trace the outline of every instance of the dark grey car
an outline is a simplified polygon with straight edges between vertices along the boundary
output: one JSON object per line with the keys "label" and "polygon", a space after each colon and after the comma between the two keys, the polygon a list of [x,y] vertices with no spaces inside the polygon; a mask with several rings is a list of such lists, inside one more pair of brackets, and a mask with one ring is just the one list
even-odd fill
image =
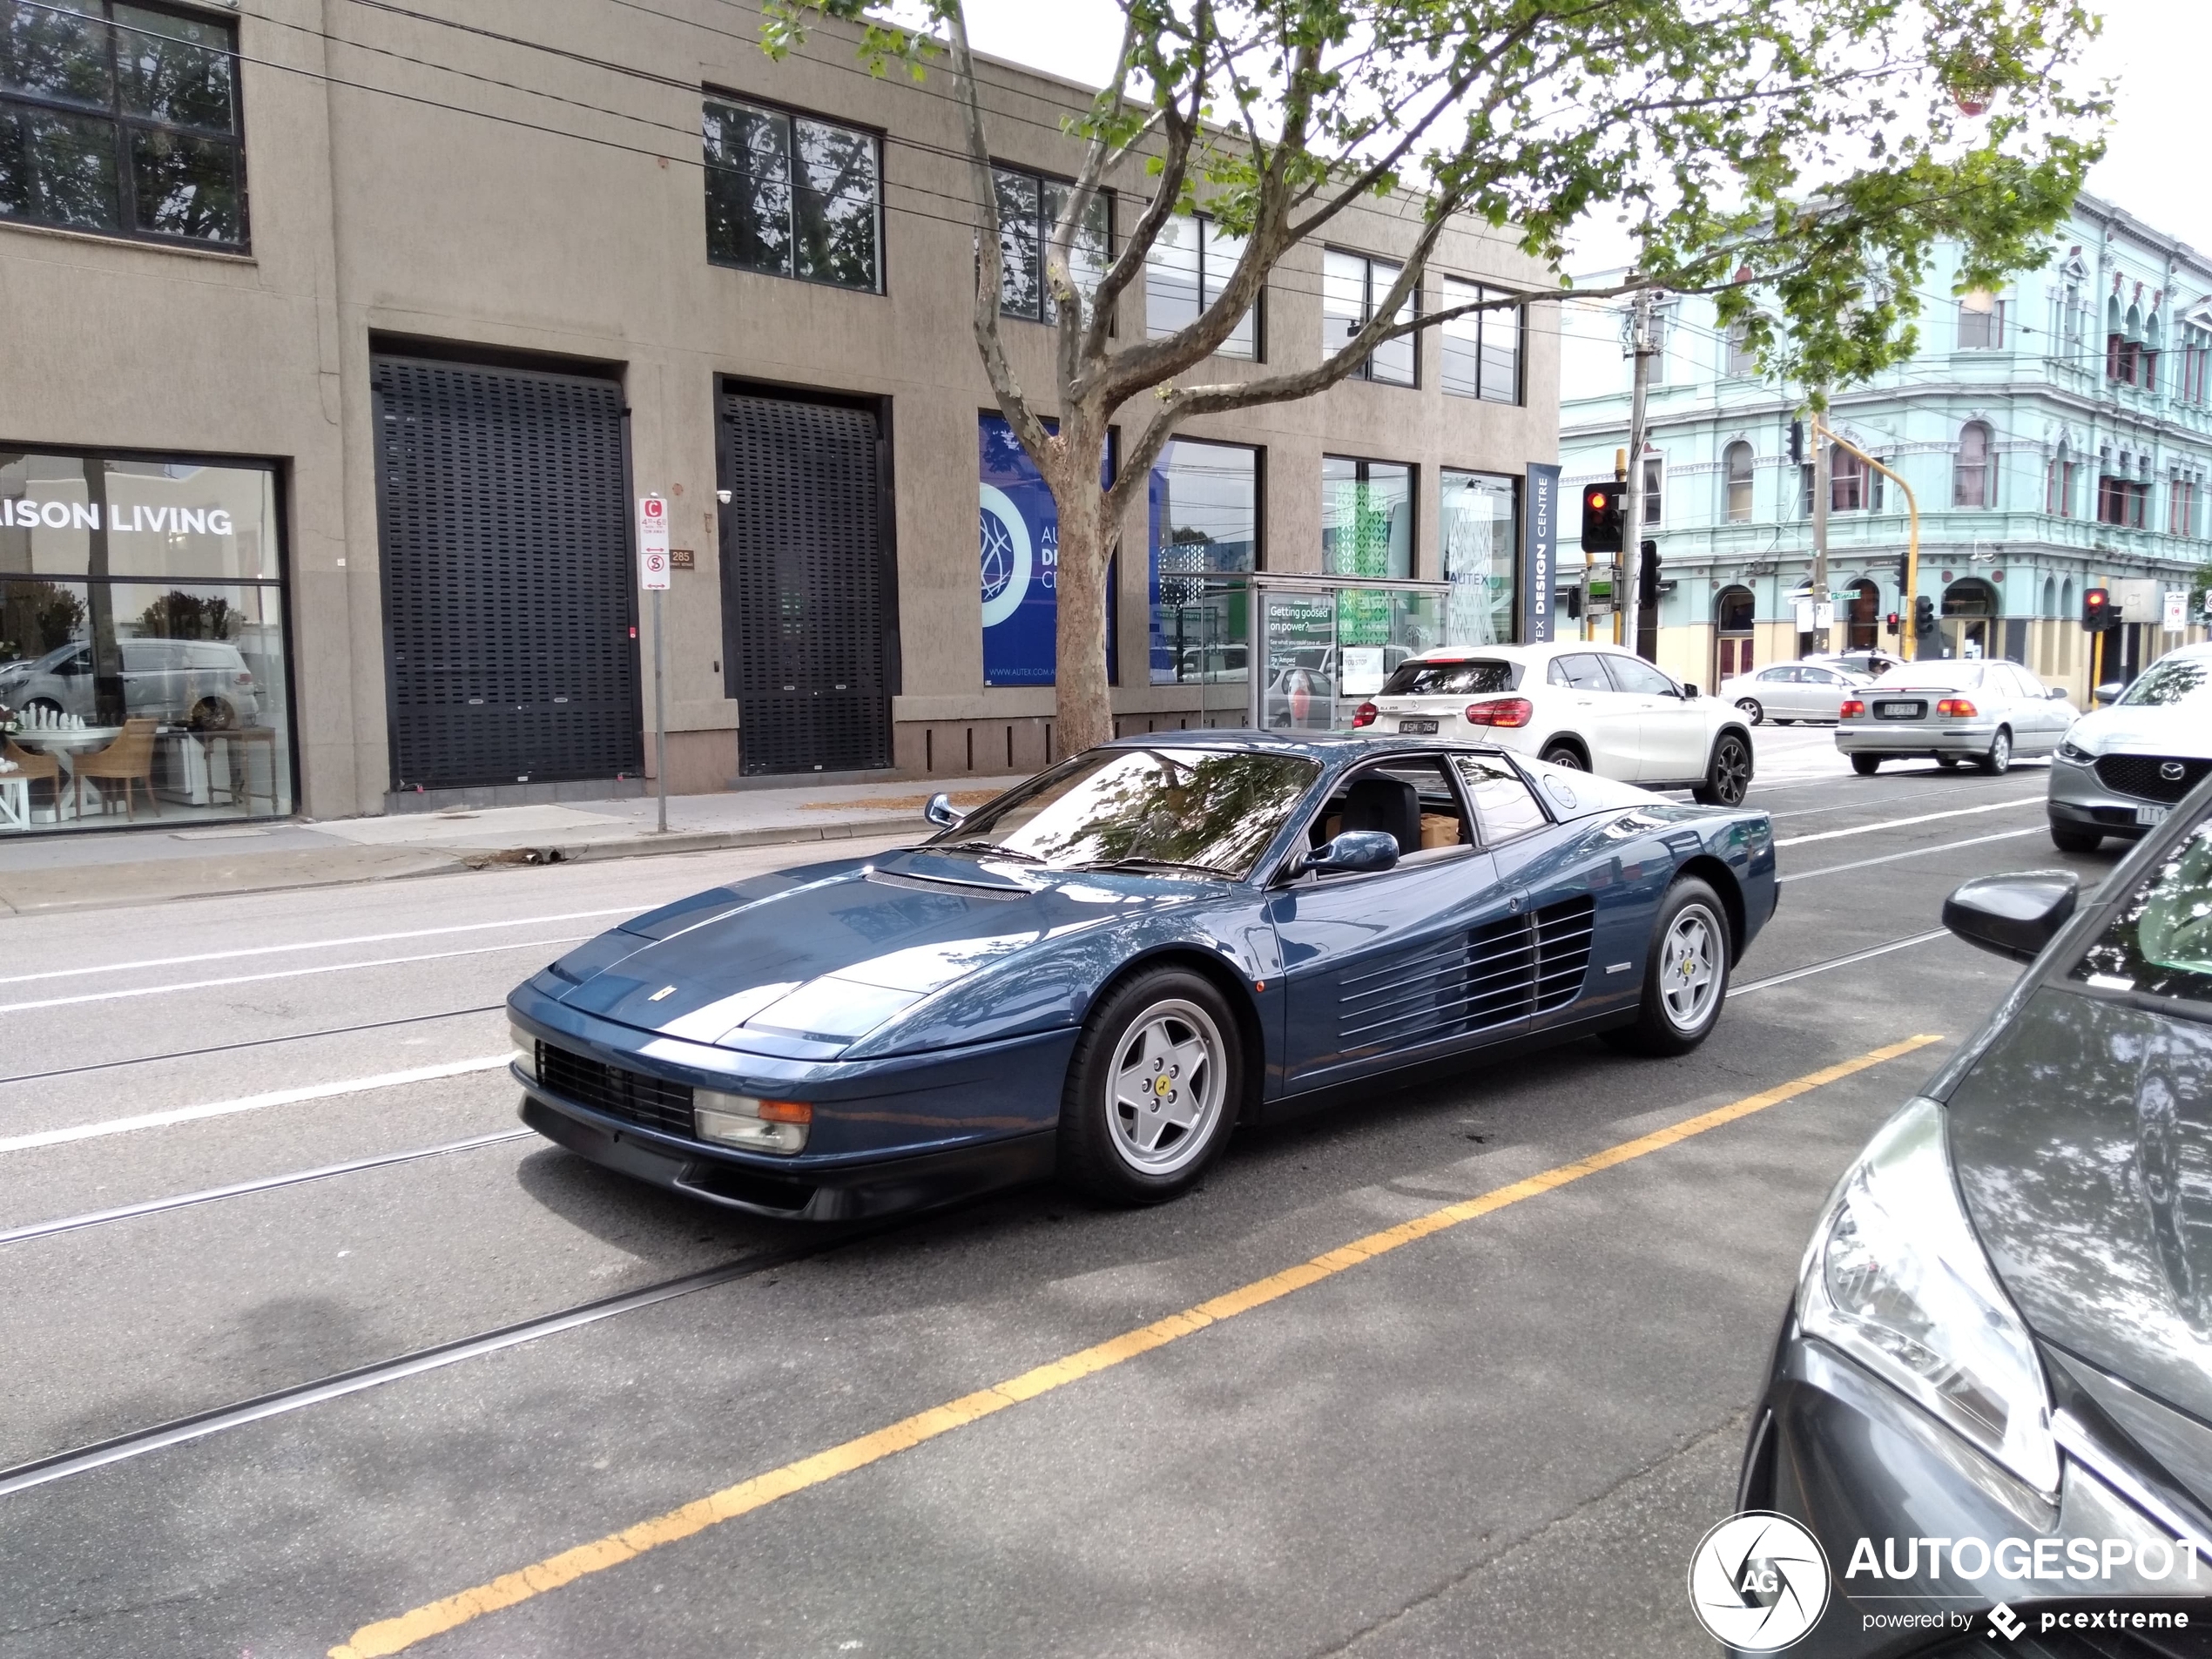
{"label": "dark grey car", "polygon": [[[1834,1592],[1826,1612],[1796,1651],[1809,1655],[1995,1654],[2154,1656],[2212,1651],[2212,1605],[2199,1604],[2186,1631],[2169,1622],[2175,1599],[2212,1595],[2212,782],[2137,847],[2078,914],[2075,878],[2067,871],[1981,878],[1952,894],[1944,920],[1961,938],[2032,963],[1980,1034],[1881,1130],[1834,1192],[1815,1231],[1747,1446],[1738,1507],[1780,1512],[1810,1527],[1827,1554]],[[2091,1602],[2140,1609],[2167,1597],[2168,1622],[2097,1640],[2043,1630],[2036,1611]],[[2017,1645],[1986,1646],[1986,1620],[2002,1603],[2037,1634]],[[1963,1617],[1948,1633],[1914,1626],[1906,1615]]]}

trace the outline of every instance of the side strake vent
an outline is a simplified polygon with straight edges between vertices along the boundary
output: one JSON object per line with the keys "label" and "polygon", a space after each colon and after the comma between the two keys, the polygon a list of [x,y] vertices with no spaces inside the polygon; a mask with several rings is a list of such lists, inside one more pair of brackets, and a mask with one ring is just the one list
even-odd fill
{"label": "side strake vent", "polygon": [[1543,1015],[1572,1002],[1583,986],[1590,959],[1595,915],[1595,898],[1584,895],[1539,909],[1534,918],[1536,963],[1533,1013]]}

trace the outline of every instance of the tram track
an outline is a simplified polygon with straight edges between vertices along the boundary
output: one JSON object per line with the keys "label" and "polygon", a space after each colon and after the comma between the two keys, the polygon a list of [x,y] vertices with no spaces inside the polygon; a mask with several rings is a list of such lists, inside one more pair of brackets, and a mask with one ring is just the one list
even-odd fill
{"label": "tram track", "polygon": [[504,1001],[433,1013],[232,1042],[148,1055],[88,1063],[33,1073],[0,1076],[0,1086],[47,1081],[175,1060],[201,1058],[289,1043],[396,1028],[474,1015],[499,1012],[505,1007]]}

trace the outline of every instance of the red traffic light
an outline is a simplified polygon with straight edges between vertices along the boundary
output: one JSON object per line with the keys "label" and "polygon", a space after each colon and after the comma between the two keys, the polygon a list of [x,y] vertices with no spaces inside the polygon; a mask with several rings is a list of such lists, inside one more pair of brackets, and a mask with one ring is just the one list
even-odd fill
{"label": "red traffic light", "polygon": [[1608,494],[1603,489],[1591,490],[1588,498],[1588,507],[1595,511],[1603,511],[1608,504]]}

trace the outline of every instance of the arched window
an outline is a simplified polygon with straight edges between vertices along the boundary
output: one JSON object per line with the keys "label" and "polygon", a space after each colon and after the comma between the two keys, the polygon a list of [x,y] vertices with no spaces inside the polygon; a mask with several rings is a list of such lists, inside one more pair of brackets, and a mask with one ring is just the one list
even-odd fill
{"label": "arched window", "polygon": [[2074,465],[2067,442],[2061,438],[2053,460],[2047,466],[2046,512],[2058,516],[2071,516],[2074,491]]}
{"label": "arched window", "polygon": [[1725,522],[1732,523],[1748,523],[1752,520],[1754,500],[1753,457],[1750,445],[1746,442],[1739,440],[1728,445],[1724,452],[1725,499]]}
{"label": "arched window", "polygon": [[1716,647],[1715,684],[1740,674],[1750,672],[1755,665],[1753,630],[1756,613],[1756,598],[1750,589],[1733,585],[1723,590],[1716,597]]}
{"label": "arched window", "polygon": [[2041,606],[2040,614],[2046,618],[2062,616],[2058,607],[2056,578],[2047,577],[2043,584]]}
{"label": "arched window", "polygon": [[1848,631],[1848,648],[1855,651],[1877,649],[1881,644],[1880,590],[1874,579],[1861,577],[1848,584],[1846,590],[1851,594],[1845,622]]}
{"label": "arched window", "polygon": [[1740,320],[1730,325],[1725,336],[1724,375],[1731,380],[1754,378],[1757,372],[1757,354],[1750,347],[1747,324]]}
{"label": "arched window", "polygon": [[2066,624],[2074,615],[2074,586],[2069,577],[2061,584],[2058,614],[2061,620],[2059,634],[2059,670],[2061,674],[2070,673],[2073,670],[2074,637],[2080,630]]}
{"label": "arched window", "polygon": [[1954,470],[1953,506],[1969,508],[1986,508],[1993,504],[1991,487],[1992,433],[1988,425],[1974,421],[1962,428]]}

